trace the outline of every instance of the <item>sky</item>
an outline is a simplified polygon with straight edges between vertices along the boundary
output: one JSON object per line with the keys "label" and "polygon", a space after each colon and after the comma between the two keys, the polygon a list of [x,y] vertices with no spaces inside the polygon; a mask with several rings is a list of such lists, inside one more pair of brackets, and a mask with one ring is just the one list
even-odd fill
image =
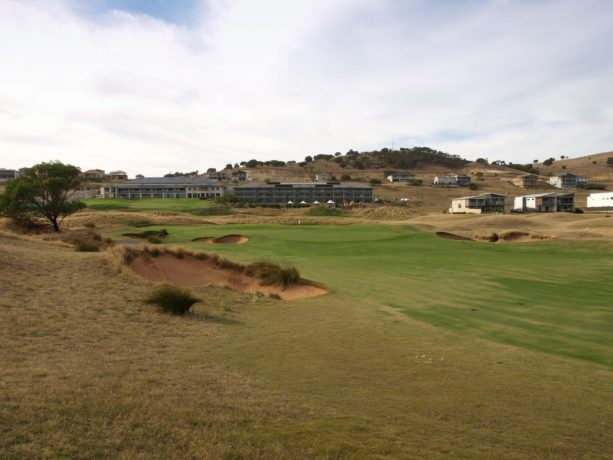
{"label": "sky", "polygon": [[577,156],[613,150],[613,1],[607,0],[71,0],[0,0],[0,167],[17,168],[55,159],[84,169],[125,170],[130,175],[159,176],[171,171],[201,171],[255,158],[259,160],[302,160],[306,155],[397,147],[427,146],[471,159],[484,158],[525,163],[562,155]]}

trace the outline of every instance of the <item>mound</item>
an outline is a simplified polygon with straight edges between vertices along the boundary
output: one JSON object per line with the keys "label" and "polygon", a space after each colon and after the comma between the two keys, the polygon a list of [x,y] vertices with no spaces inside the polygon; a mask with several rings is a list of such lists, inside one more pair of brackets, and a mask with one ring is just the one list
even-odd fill
{"label": "mound", "polygon": [[229,235],[225,235],[220,237],[202,237],[196,238],[191,241],[198,242],[210,244],[242,244],[248,242],[249,238],[245,236],[236,234]]}
{"label": "mound", "polygon": [[127,265],[133,272],[150,281],[167,283],[179,287],[196,287],[212,285],[222,287],[227,286],[233,289],[248,292],[261,292],[268,295],[275,294],[285,300],[290,300],[327,294],[327,290],[320,287],[303,283],[292,284],[285,287],[277,285],[270,285],[262,286],[259,279],[248,275],[241,269],[234,267],[222,268],[209,259],[205,260],[199,259],[191,255],[186,255],[180,258],[168,253],[161,253],[155,257],[150,255],[145,252],[141,252]]}
{"label": "mound", "polygon": [[455,234],[441,231],[437,232],[436,231],[436,235],[442,238],[450,239],[454,240],[473,241],[475,241],[471,238],[470,238]]}

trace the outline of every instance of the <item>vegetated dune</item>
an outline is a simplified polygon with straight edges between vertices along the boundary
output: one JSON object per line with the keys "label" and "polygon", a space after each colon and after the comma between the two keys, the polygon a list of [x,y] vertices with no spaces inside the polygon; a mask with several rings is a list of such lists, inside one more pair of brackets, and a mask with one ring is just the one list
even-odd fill
{"label": "vegetated dune", "polygon": [[326,294],[327,290],[321,287],[301,282],[284,286],[276,284],[262,285],[259,278],[247,275],[239,266],[221,267],[211,259],[201,259],[191,254],[186,254],[179,257],[175,254],[164,252],[157,253],[155,256],[140,250],[133,259],[128,262],[128,266],[133,272],[150,281],[166,283],[179,287],[196,287],[209,286],[229,287],[236,290],[248,292],[260,292],[267,295],[276,294],[282,299],[287,300],[316,296]]}
{"label": "vegetated dune", "polygon": [[196,238],[191,241],[198,242],[210,244],[243,244],[249,241],[249,238],[245,236],[236,234],[232,234],[219,237],[202,237]]}

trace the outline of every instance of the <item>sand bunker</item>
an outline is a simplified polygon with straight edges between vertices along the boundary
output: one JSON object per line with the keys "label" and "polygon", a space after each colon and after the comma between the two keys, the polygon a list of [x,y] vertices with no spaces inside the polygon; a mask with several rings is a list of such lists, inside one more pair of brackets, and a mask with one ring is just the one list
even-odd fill
{"label": "sand bunker", "polygon": [[193,239],[192,241],[210,244],[242,244],[248,242],[249,238],[245,236],[236,234],[230,234],[232,235],[227,235],[219,237],[202,237]]}
{"label": "sand bunker", "polygon": [[267,295],[274,294],[285,300],[290,300],[327,294],[327,289],[304,283],[292,284],[285,287],[278,285],[270,285],[264,286],[260,285],[260,279],[246,275],[243,271],[235,268],[221,268],[210,260],[202,260],[188,254],[179,259],[174,254],[162,253],[155,257],[143,252],[133,259],[128,265],[136,274],[150,281],[167,283],[178,287],[225,286],[247,292],[260,292]]}
{"label": "sand bunker", "polygon": [[436,231],[436,235],[442,238],[450,239],[454,240],[471,241],[475,241],[471,238],[470,238],[455,234],[441,231],[437,232]]}

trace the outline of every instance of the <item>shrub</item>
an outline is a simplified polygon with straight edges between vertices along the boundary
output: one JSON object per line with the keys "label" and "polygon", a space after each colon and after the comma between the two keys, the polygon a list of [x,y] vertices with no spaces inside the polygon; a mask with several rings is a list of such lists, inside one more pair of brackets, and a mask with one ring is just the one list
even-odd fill
{"label": "shrub", "polygon": [[222,205],[214,205],[207,208],[203,208],[196,210],[192,212],[193,215],[202,216],[212,216],[227,215],[232,214],[232,212],[228,205],[224,204]]}
{"label": "shrub", "polygon": [[381,180],[376,178],[373,178],[369,180],[369,183],[372,185],[379,185],[383,182]]}
{"label": "shrub", "polygon": [[165,312],[177,315],[183,315],[187,313],[194,304],[201,300],[192,295],[190,291],[186,289],[182,289],[167,285],[165,285],[155,290],[147,299],[147,303],[159,305]]}
{"label": "shrub", "polygon": [[262,285],[267,285],[278,284],[284,286],[297,283],[300,281],[300,275],[297,269],[292,266],[282,267],[273,263],[261,261],[250,264],[245,269],[245,273],[250,276],[260,277]]}
{"label": "shrub", "polygon": [[349,181],[353,178],[350,177],[352,176],[348,174],[343,174],[342,176],[341,174],[341,179],[339,180],[344,181]]}
{"label": "shrub", "polygon": [[581,208],[575,208],[574,212],[578,214],[583,214],[584,212],[585,211]]}
{"label": "shrub", "polygon": [[148,242],[152,244],[162,244],[162,240],[159,236],[155,235],[150,235],[146,237],[147,242]]}
{"label": "shrub", "polygon": [[99,247],[97,245],[83,241],[79,241],[76,245],[76,251],[79,252],[97,252],[99,251]]}
{"label": "shrub", "polygon": [[322,216],[342,216],[342,211],[338,209],[334,208],[330,208],[325,206],[315,206],[306,211],[305,215],[321,217]]}
{"label": "shrub", "polygon": [[408,181],[408,184],[412,186],[422,186],[423,184],[423,180],[421,179],[413,179]]}
{"label": "shrub", "polygon": [[471,182],[469,185],[469,189],[472,190],[477,190],[479,187],[477,183],[475,183]]}
{"label": "shrub", "polygon": [[90,228],[95,228],[95,223],[91,222],[86,222],[84,225],[85,227]]}
{"label": "shrub", "polygon": [[128,221],[127,224],[132,227],[139,228],[147,226],[152,225],[152,221],[145,219],[140,219],[142,220],[138,220]]}
{"label": "shrub", "polygon": [[493,243],[498,241],[499,239],[499,235],[496,233],[492,233],[488,239],[488,241]]}
{"label": "shrub", "polygon": [[138,233],[124,233],[123,236],[134,238],[147,239],[151,236],[155,236],[159,238],[164,238],[168,236],[168,233],[166,229],[162,229],[160,230],[151,230],[145,231]]}

